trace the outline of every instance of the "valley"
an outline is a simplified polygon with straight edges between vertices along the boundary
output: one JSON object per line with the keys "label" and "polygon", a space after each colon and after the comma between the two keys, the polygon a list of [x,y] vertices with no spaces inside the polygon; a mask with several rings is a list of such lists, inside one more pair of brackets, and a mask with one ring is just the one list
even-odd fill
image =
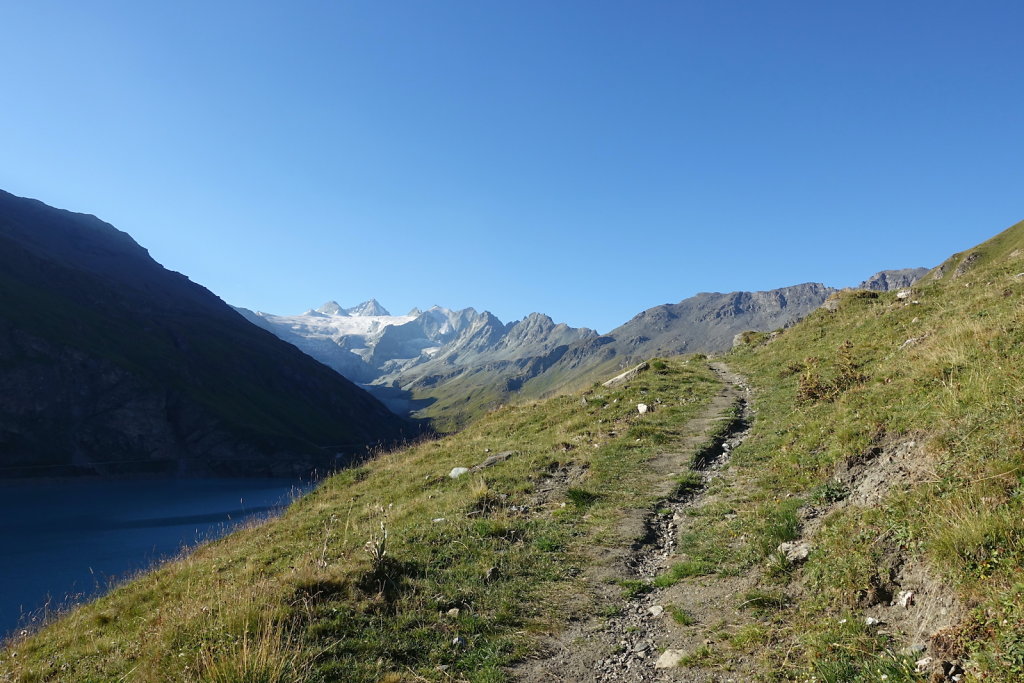
{"label": "valley", "polygon": [[[402,681],[406,680],[783,681],[1003,681],[1020,666],[1023,515],[1019,429],[1024,223],[929,270],[885,271],[848,290],[806,284],[768,292],[705,294],[644,311],[607,335],[560,325],[540,313],[506,325],[487,312],[430,309],[394,317],[375,300],[347,309],[333,302],[295,317],[260,314],[219,310],[260,344],[330,382],[345,367],[364,384],[409,393],[453,432],[362,451],[272,519],[244,527],[119,584],[88,602],[27,623],[0,649],[0,680]],[[164,551],[157,528],[179,545],[182,530],[272,510],[273,502],[207,510],[176,494],[178,512],[148,512],[126,492],[160,502],[145,479],[107,483],[81,479],[84,488],[119,485],[135,516],[93,526],[103,535],[118,529],[143,532],[153,551],[119,559],[125,569]],[[400,420],[353,384],[342,385],[387,426]],[[30,327],[35,355],[55,349],[58,328]],[[94,457],[81,439],[79,465],[100,473],[107,462]],[[87,283],[106,266],[78,260],[75,276]],[[9,379],[40,356],[8,354]],[[83,325],[73,359],[98,353]],[[8,307],[8,320],[42,325],[27,308]],[[267,460],[298,473],[292,449]],[[233,487],[202,478],[194,482],[225,494]],[[22,328],[11,322],[8,337],[26,348]],[[95,381],[90,363],[79,363],[80,382]],[[88,418],[71,436],[93,434]],[[242,343],[232,349],[236,363],[249,349]],[[333,371],[298,351],[336,363]],[[142,355],[120,367],[139,372]],[[189,358],[195,336],[177,352]],[[108,354],[90,362],[125,363]],[[77,513],[75,496],[60,494]]]}
{"label": "valley", "polygon": [[1016,100],[1024,97],[1020,40],[1024,3],[758,2],[219,2],[1,2],[0,197],[0,683],[1024,683],[1024,139]]}

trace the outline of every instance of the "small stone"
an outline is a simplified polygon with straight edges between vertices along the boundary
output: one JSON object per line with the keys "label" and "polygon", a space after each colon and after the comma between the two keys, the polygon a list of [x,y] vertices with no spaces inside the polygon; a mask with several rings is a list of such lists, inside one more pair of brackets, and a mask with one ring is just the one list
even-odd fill
{"label": "small stone", "polygon": [[877,626],[881,623],[879,619],[870,616],[865,618],[865,626],[872,627]]}
{"label": "small stone", "polygon": [[899,300],[904,300],[908,299],[911,295],[911,290],[902,290],[896,293],[896,298]]}
{"label": "small stone", "polygon": [[915,662],[915,665],[917,672],[923,673],[931,669],[934,661],[933,657],[923,657]]}
{"label": "small stone", "polygon": [[676,667],[685,655],[685,651],[674,649],[668,649],[659,657],[655,665],[655,669],[667,669]]}
{"label": "small stone", "polygon": [[442,523],[446,521],[446,518],[443,517],[433,518],[432,521],[434,523]]}
{"label": "small stone", "polygon": [[649,407],[647,404],[641,403],[637,405],[637,407],[638,413],[642,415],[643,414],[647,413],[649,411]]}
{"label": "small stone", "polygon": [[653,606],[648,609],[650,615],[655,618],[660,617],[664,611],[664,607],[660,606]]}
{"label": "small stone", "polygon": [[456,618],[458,617],[460,613],[460,609],[458,608],[453,608],[447,611],[447,616],[451,618]]}
{"label": "small stone", "polygon": [[780,544],[777,548],[777,551],[783,554],[790,563],[797,564],[801,563],[807,560],[811,549],[809,544],[805,542],[793,541]]}
{"label": "small stone", "polygon": [[915,601],[915,592],[910,590],[898,593],[898,604],[905,609],[911,607]]}
{"label": "small stone", "polygon": [[454,467],[450,472],[448,476],[452,479],[456,479],[469,472],[469,468],[463,467]]}
{"label": "small stone", "polygon": [[470,469],[471,472],[476,472],[493,466],[506,460],[516,454],[512,451],[505,451],[488,457],[480,464]]}

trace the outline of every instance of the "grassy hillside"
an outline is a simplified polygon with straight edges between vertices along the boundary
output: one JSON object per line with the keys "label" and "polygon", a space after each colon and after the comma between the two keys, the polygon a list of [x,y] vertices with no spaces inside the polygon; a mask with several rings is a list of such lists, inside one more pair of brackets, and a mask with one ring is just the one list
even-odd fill
{"label": "grassy hillside", "polygon": [[[648,458],[688,435],[682,427],[705,406],[720,384],[702,360],[660,362],[627,386],[612,390],[596,386],[579,394],[496,411],[455,436],[388,454],[324,482],[315,492],[293,504],[283,517],[235,534],[123,586],[40,631],[10,644],[0,655],[0,681],[137,680],[283,681],[296,680],[504,680],[504,667],[529,650],[534,632],[557,627],[571,612],[590,609],[577,588],[588,548],[621,542],[615,524],[627,509],[651,505]],[[448,475],[452,467],[478,465],[493,455],[511,454],[490,467],[452,479]],[[642,401],[657,409],[641,416],[635,407]]]}
{"label": "grassy hillside", "polygon": [[442,433],[455,432],[487,412],[507,403],[519,402],[525,399],[540,399],[571,391],[577,391],[599,380],[609,378],[621,372],[629,358],[625,357],[615,357],[608,359],[593,359],[588,366],[564,368],[559,366],[538,375],[522,377],[502,376],[486,371],[470,372],[437,386],[425,388],[414,388],[411,398],[430,404],[425,408],[415,411],[415,417],[429,420],[433,428]]}
{"label": "grassy hillside", "polygon": [[[620,636],[600,623],[633,615],[657,654],[635,659],[652,674],[655,658],[676,652],[676,680],[744,680],[735,672],[777,681],[1018,681],[1024,675],[1024,223],[954,258],[907,292],[843,291],[798,325],[776,333],[753,333],[724,360],[755,387],[754,424],[711,477],[656,468],[657,456],[679,453],[720,385],[701,357],[651,362],[651,369],[621,388],[592,387],[578,394],[498,409],[457,435],[386,455],[328,481],[279,519],[239,533],[144,577],[8,646],[0,656],[0,680],[357,680],[507,680],[513,664],[537,647],[538,635],[563,629],[569,616],[580,617],[588,643],[570,643],[582,671],[614,654]],[[653,519],[677,536],[658,575],[633,574],[628,554],[649,543],[634,533]],[[495,465],[451,480],[451,467],[479,465],[494,455]],[[662,509],[666,482],[685,505]],[[635,408],[641,401],[657,408],[642,417]],[[647,618],[655,603],[669,618]]]}
{"label": "grassy hillside", "polygon": [[[791,564],[770,544],[751,544],[733,558],[733,568],[757,568],[787,597],[759,647],[773,678],[789,679],[811,672],[824,681],[878,680],[884,670],[891,680],[919,680],[913,661],[930,655],[936,662],[966,660],[970,680],[1024,680],[1024,290],[1024,222],[968,252],[954,256],[904,298],[894,293],[847,292],[797,326],[778,334],[748,334],[749,344],[730,355],[730,364],[748,374],[759,391],[754,434],[735,455],[736,478],[746,478],[748,488],[735,500],[737,517],[719,522],[707,531],[731,538],[767,523],[789,524],[792,537],[809,541],[811,553],[803,567]],[[866,625],[868,615],[882,624]],[[910,590],[909,606],[900,604]]]}

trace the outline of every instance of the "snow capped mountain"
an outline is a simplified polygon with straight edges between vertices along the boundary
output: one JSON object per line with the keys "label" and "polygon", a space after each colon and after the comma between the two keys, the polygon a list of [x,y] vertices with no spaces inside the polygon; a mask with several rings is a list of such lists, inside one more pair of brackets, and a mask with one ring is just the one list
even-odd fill
{"label": "snow capped mountain", "polygon": [[510,364],[550,353],[553,349],[596,337],[596,332],[585,328],[578,329],[555,323],[550,317],[535,312],[521,321],[506,324],[489,312],[479,312],[472,308],[457,310],[434,306],[424,311],[415,308],[406,316],[393,316],[374,299],[347,309],[333,300],[299,315],[282,316],[240,308],[236,309],[250,321],[294,345],[350,379],[361,383],[391,405],[398,412],[408,412],[408,403],[395,402],[394,390],[408,390],[424,383],[437,384],[439,377],[448,380],[480,367],[503,368]]}
{"label": "snow capped mountain", "polygon": [[389,317],[392,315],[375,299],[371,299],[354,307],[345,309],[346,315],[359,317],[363,316],[370,317]]}
{"label": "snow capped mountain", "polygon": [[312,309],[305,314],[319,313],[324,315],[333,316],[376,317],[391,317],[391,314],[375,299],[371,299],[351,308],[344,308],[336,301],[329,301],[317,309]]}
{"label": "snow capped mountain", "polygon": [[296,346],[355,382],[370,383],[378,374],[368,362],[385,330],[411,322],[416,319],[411,316],[392,316],[376,301],[372,300],[347,309],[332,301],[298,315],[279,315],[236,308],[248,320]]}

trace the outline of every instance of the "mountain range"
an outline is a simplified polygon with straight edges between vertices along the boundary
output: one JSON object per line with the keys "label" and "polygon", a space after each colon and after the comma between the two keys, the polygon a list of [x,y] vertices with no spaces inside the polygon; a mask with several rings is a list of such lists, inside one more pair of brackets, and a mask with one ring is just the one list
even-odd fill
{"label": "mountain range", "polygon": [[[767,331],[790,325],[822,305],[828,297],[840,290],[815,282],[759,292],[701,293],[674,304],[665,304],[644,311],[604,336],[589,328],[572,328],[538,312],[506,324],[489,312],[471,308],[455,311],[437,306],[424,311],[414,309],[404,316],[393,316],[375,299],[347,309],[333,301],[299,315],[285,316],[236,308],[243,316],[362,385],[398,414],[430,419],[440,429],[455,429],[514,395],[534,399],[565,388],[583,385],[646,358],[696,352],[715,352],[730,349],[737,334],[747,331]],[[859,287],[884,291],[907,286],[928,272],[925,268],[877,272]]]}
{"label": "mountain range", "polygon": [[[803,288],[757,295],[711,294],[644,312],[612,334],[572,343],[555,364],[588,359],[593,348],[667,348],[682,342],[672,329],[683,318],[704,323],[706,340],[725,345],[734,325],[829,297],[824,305],[783,330],[742,334],[731,350],[712,360],[697,354],[651,360],[624,380],[497,409],[448,437],[420,441],[339,473],[267,524],[250,527],[122,586],[33,633],[29,628],[0,649],[0,680],[241,680],[255,671],[264,680],[566,680],[685,681],[1019,681],[1024,627],[1024,492],[1021,414],[1024,403],[1024,227],[1023,222],[971,249],[956,254],[905,290]],[[880,288],[907,281],[896,274],[870,278]]]}
{"label": "mountain range", "polygon": [[250,324],[208,290],[159,265],[129,235],[90,215],[68,212],[0,190],[0,476],[54,476],[92,474],[293,474],[348,461],[369,445],[401,439],[408,425],[353,383],[292,346]]}
{"label": "mountain range", "polygon": [[[159,265],[128,235],[92,216],[55,209],[37,201],[0,192],[0,436],[0,475],[128,474],[286,474],[346,462],[370,445],[399,439],[413,428],[399,416],[429,419],[436,430],[450,431],[515,397],[530,399],[588,384],[649,357],[727,350],[738,332],[786,327],[815,309],[837,290],[814,282],[763,292],[702,293],[677,303],[650,308],[606,335],[556,322],[540,312],[506,324],[488,311],[434,307],[394,316],[375,299],[347,308],[333,301],[298,315],[283,316],[232,308],[204,288]],[[925,270],[879,272],[861,286],[878,290],[907,286]]]}

